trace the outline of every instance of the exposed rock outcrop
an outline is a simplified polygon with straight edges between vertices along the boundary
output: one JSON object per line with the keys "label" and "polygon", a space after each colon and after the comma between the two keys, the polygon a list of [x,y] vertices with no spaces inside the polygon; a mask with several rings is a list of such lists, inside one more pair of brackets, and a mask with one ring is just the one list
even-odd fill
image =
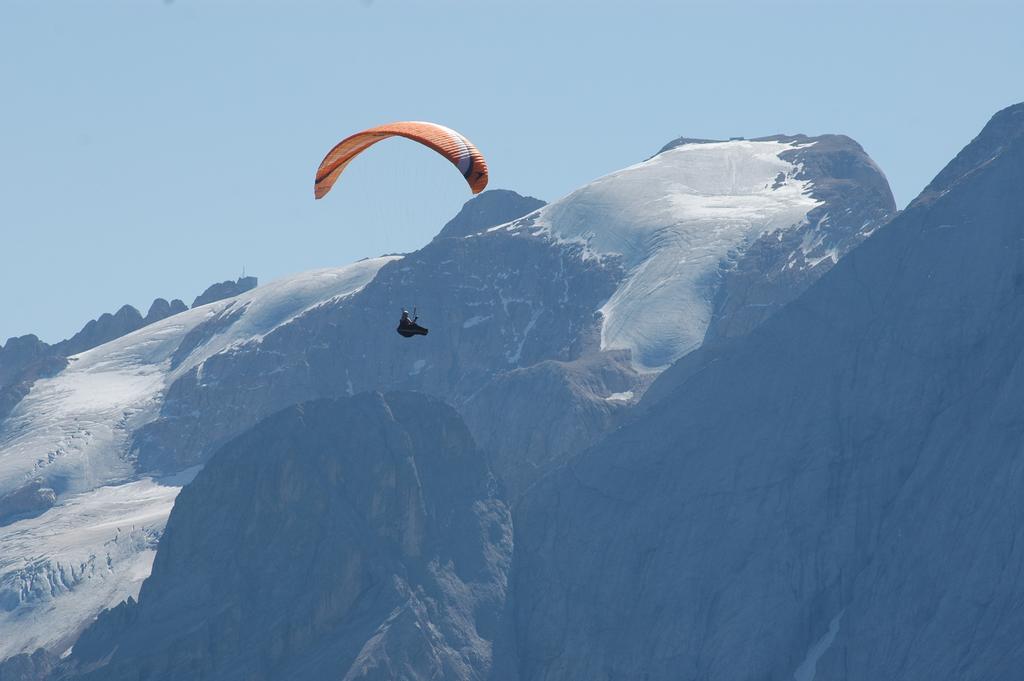
{"label": "exposed rock outcrop", "polygon": [[500,189],[485,191],[473,199],[465,203],[459,213],[442,228],[436,238],[453,238],[464,237],[481,231],[490,227],[512,221],[546,205],[544,201],[528,196],[523,196],[513,191]]}
{"label": "exposed rock outcrop", "polygon": [[192,305],[193,308],[213,302],[236,296],[256,287],[258,283],[258,278],[250,276],[243,276],[234,281],[229,280],[213,284],[206,289],[203,293],[196,297]]}
{"label": "exposed rock outcrop", "polygon": [[729,680],[742,678],[942,681],[1013,678],[1024,664],[1024,652],[1014,634],[1024,626],[1024,530],[1018,502],[1024,478],[1024,363],[1024,104],[1002,111],[905,212],[845,258],[804,294],[742,340],[696,352],[680,371],[667,370],[645,399],[656,400],[644,415],[529,491],[516,516],[516,605],[522,680],[608,678]]}
{"label": "exposed rock outcrop", "polygon": [[226,445],[177,499],[152,571],[139,597],[103,614],[79,640],[61,678],[118,680],[203,678],[232,679],[489,679],[494,671],[494,658],[509,642],[502,620],[511,555],[511,518],[482,457],[455,411],[435,400],[405,392],[307,403],[276,414]]}

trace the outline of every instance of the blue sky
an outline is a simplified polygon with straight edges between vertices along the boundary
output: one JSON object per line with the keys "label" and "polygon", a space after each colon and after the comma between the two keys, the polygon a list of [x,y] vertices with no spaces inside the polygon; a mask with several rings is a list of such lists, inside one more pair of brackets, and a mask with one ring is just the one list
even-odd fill
{"label": "blue sky", "polygon": [[413,144],[391,140],[359,159],[325,201],[312,201],[312,176],[323,154],[343,136],[373,124],[403,119],[434,120],[458,129],[480,146],[490,162],[491,185],[553,200],[592,178],[644,159],[673,137],[757,136],[778,133],[845,133],[858,140],[886,172],[901,207],[1000,109],[1022,99],[1024,2],[749,2],[358,0],[316,2],[193,0],[65,1],[0,0],[0,339],[31,332],[54,343],[100,313],[130,302],[143,311],[155,296],[192,300],[208,283],[238,276],[243,267],[263,280],[388,252],[412,250],[427,242],[470,196],[458,175],[447,163]]}

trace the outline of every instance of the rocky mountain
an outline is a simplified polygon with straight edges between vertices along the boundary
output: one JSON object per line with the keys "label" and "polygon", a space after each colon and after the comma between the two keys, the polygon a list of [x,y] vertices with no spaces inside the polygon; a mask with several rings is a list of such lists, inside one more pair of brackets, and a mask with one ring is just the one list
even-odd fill
{"label": "rocky mountain", "polygon": [[[179,298],[170,302],[159,297],[151,305],[145,318],[132,305],[124,305],[115,314],[105,313],[98,318],[89,322],[73,336],[51,346],[32,334],[8,339],[7,345],[0,345],[0,420],[4,419],[28,392],[37,378],[53,376],[68,364],[65,358],[111,341],[147,325],[151,324],[188,309]],[[0,505],[0,518],[5,514]]]}
{"label": "rocky mountain", "polygon": [[76,334],[71,338],[61,342],[54,347],[55,351],[62,355],[67,356],[93,348],[120,337],[142,327],[145,323],[142,315],[137,309],[130,305],[124,305],[115,314],[105,313],[95,320],[91,320]]}
{"label": "rocky mountain", "polygon": [[[893,206],[884,178],[855,143],[844,138],[798,138],[683,144],[598,180],[549,205],[509,193],[485,194],[472,202],[430,244],[416,252],[288,278],[159,321],[80,355],[58,374],[38,380],[0,426],[0,501],[44,495],[50,507],[8,518],[0,529],[0,595],[9,605],[0,615],[0,657],[43,647],[60,655],[97,612],[137,593],[176,493],[215,452],[263,419],[294,404],[379,390],[413,390],[441,398],[461,413],[510,499],[516,501],[530,485],[618,425],[665,366],[694,349],[717,327],[722,338],[737,338],[784,302],[796,296],[889,217]],[[394,333],[399,309],[417,305],[431,333],[427,338],[403,339]],[[119,518],[140,518],[124,535],[113,533]]]}
{"label": "rocky mountain", "polygon": [[33,334],[9,339],[5,346],[0,346],[0,420],[1,422],[28,393],[37,378],[56,374],[66,366],[66,360]]}
{"label": "rocky mountain", "polygon": [[1023,531],[1017,501],[1022,480],[1024,289],[1024,104],[1001,111],[898,218],[839,263],[810,289],[744,338],[707,346],[658,379],[645,414],[531,489],[516,512],[515,600],[521,680],[578,678],[700,679],[987,679],[1016,677],[1024,661],[1015,633],[1024,622]]}
{"label": "rocky mountain", "polygon": [[[72,337],[51,345],[43,342],[33,334],[8,339],[7,345],[0,345],[0,422],[6,417],[29,391],[36,379],[56,374],[67,365],[66,358],[114,340],[139,329],[190,309],[179,299],[168,300],[158,297],[153,301],[144,317],[134,306],[124,305],[115,313],[105,313],[96,319],[90,321]],[[229,281],[212,285],[196,299],[194,306],[237,295],[257,286],[256,277],[243,277],[234,282]],[[6,514],[0,501],[0,517]]]}
{"label": "rocky mountain", "polygon": [[[178,298],[170,302],[158,297],[152,304],[145,318],[133,307],[125,304],[116,314],[106,313],[88,323],[76,335],[51,346],[32,334],[9,339],[5,346],[0,346],[0,423],[12,413],[19,402],[27,396],[38,379],[54,377],[68,366],[68,357],[116,339],[140,328],[188,309]],[[57,495],[50,483],[39,477],[32,477],[19,486],[0,495],[0,525],[20,516],[42,512],[56,503]]]}
{"label": "rocky mountain", "polygon": [[[0,632],[0,658],[41,647],[62,654],[99,611],[137,593],[143,579],[148,575],[157,542],[177,493],[195,474],[195,469],[177,471],[172,475],[154,476],[139,472],[128,448],[132,433],[157,415],[167,384],[226,347],[252,341],[310,307],[360,288],[387,258],[357,263],[343,269],[313,272],[248,292],[244,297],[212,304],[170,317],[75,357],[61,373],[37,381],[0,428],[0,507],[9,510],[0,520]],[[236,323],[208,336],[224,317],[232,317]],[[244,319],[231,311],[245,309]]]}
{"label": "rocky mountain", "polygon": [[169,302],[165,299],[161,298],[157,298],[152,303],[143,321],[143,325],[148,325],[164,319],[173,315],[186,311],[189,308],[179,299],[175,299]]}
{"label": "rocky mountain", "polygon": [[[821,137],[777,136],[747,141],[676,140],[645,162],[597,180],[561,200],[508,225],[506,230],[583,247],[584,257],[613,258],[624,269],[615,292],[599,307],[599,353],[586,353],[504,373],[466,402],[462,410],[479,443],[492,454],[495,469],[515,496],[544,473],[595,442],[617,425],[664,367],[706,342],[714,343],[749,332],[832,267],[838,259],[887,222],[896,211],[886,178],[856,142],[844,136],[829,135]],[[493,414],[516,414],[513,427],[496,426]]]}
{"label": "rocky mountain", "polygon": [[[340,304],[323,307],[255,344],[204,362],[202,375],[183,376],[170,389],[160,417],[139,433],[133,445],[144,468],[173,469],[202,460],[215,447],[266,413],[304,399],[383,387],[420,390],[441,396],[465,413],[470,428],[495,459],[496,471],[518,468],[520,460],[532,461],[537,474],[565,459],[576,440],[536,441],[536,450],[523,451],[502,436],[530,427],[539,392],[523,387],[524,370],[547,361],[543,379],[572,399],[544,400],[551,417],[569,421],[586,414],[575,430],[600,436],[641,393],[664,365],[698,346],[712,324],[738,329],[770,313],[768,289],[780,303],[794,296],[885,220],[894,208],[883,177],[853,141],[832,136],[823,142],[837,158],[830,165],[811,152],[819,141],[808,138],[681,145],[663,152],[649,161],[604,178],[504,226],[467,229],[462,219],[446,231],[465,236],[439,237],[418,252],[385,267],[363,291]],[[393,326],[396,309],[416,304],[434,326],[431,343],[405,343],[397,338],[376,352],[382,331]],[[580,365],[609,380],[615,390],[583,391],[579,377]],[[503,431],[492,435],[495,412],[503,414]],[[756,271],[767,284],[752,285]],[[744,294],[722,294],[743,287]]]}
{"label": "rocky mountain", "polygon": [[457,215],[442,228],[435,239],[465,237],[490,227],[506,223],[521,217],[546,205],[544,201],[532,197],[522,196],[510,190],[495,189],[486,191],[464,205]]}
{"label": "rocky mountain", "polygon": [[59,658],[43,649],[39,649],[32,653],[21,653],[0,662],[0,681],[43,681],[52,674],[59,664]]}
{"label": "rocky mountain", "polygon": [[13,382],[21,371],[26,367],[39,362],[47,357],[49,346],[33,334],[8,339],[6,345],[0,345],[0,386],[8,385]]}
{"label": "rocky mountain", "polygon": [[[714,305],[714,310],[703,342],[745,335],[785,304],[799,295],[809,283],[829,269],[845,254],[895,215],[896,207],[888,184],[882,172],[857,143],[842,135],[825,135],[815,138],[798,135],[770,137],[764,140],[791,143],[794,148],[779,155],[799,168],[793,178],[811,183],[810,194],[819,202],[799,228],[764,234],[740,256],[728,263]],[[772,187],[784,180],[777,178]],[[816,276],[807,277],[808,269]]]}
{"label": "rocky mountain", "polygon": [[[178,298],[170,301],[159,297],[151,303],[145,317],[133,305],[124,305],[114,313],[104,313],[97,318],[86,323],[83,328],[71,337],[51,345],[43,342],[33,334],[8,339],[7,345],[0,345],[0,390],[16,382],[15,376],[23,377],[31,374],[42,375],[46,373],[25,371],[44,357],[62,366],[60,359],[80,353],[116,339],[141,328],[188,310],[188,306]],[[224,282],[212,285],[195,300],[209,302],[237,295],[256,286],[258,280],[254,277],[244,277],[235,282]],[[6,415],[0,406],[0,418]]]}
{"label": "rocky mountain", "polygon": [[855,142],[843,136],[831,135],[818,138],[775,136],[755,140],[707,141],[670,144],[648,161],[607,176],[513,224],[508,229],[549,235],[557,240],[581,243],[594,255],[617,254],[626,268],[626,278],[602,308],[601,349],[627,349],[639,371],[659,371],[701,344],[713,324],[726,336],[742,335],[788,301],[892,216],[896,208],[883,174]]}
{"label": "rocky mountain", "polygon": [[229,280],[222,282],[216,283],[207,288],[204,292],[195,298],[192,305],[193,308],[228,298],[237,296],[254,288],[258,285],[258,278],[250,276],[243,276],[234,281]]}
{"label": "rocky mountain", "polygon": [[60,678],[137,679],[143,667],[148,679],[214,678],[221,679],[490,679],[496,638],[500,637],[512,548],[511,517],[481,454],[456,413],[438,400],[410,393],[368,394],[289,407],[227,444],[178,497],[152,571],[139,596],[102,615],[77,643]]}

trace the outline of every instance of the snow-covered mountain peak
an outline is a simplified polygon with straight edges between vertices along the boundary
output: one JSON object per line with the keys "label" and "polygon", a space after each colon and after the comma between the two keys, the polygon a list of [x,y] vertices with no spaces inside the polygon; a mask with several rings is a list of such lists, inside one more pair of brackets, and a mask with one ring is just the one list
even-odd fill
{"label": "snow-covered mountain peak", "polygon": [[[643,396],[649,411],[530,489],[516,511],[516,610],[525,614],[516,662],[527,679],[593,678],[612,670],[618,678],[973,679],[1016,678],[1024,660],[1015,633],[1024,623],[1024,530],[1020,510],[1024,385],[1021,340],[1024,334],[1024,107],[1000,116],[932,184],[943,194],[917,201],[748,337],[680,362]],[[845,206],[826,206],[836,220]],[[850,178],[849,165],[832,177]]]}
{"label": "snow-covered mountain peak", "polygon": [[[397,258],[386,257],[361,261],[342,268],[318,270],[275,281],[232,298],[211,303],[168,318],[70,358],[70,365],[56,377],[40,379],[0,429],[0,496],[39,475],[58,486],[57,493],[81,491],[120,480],[132,474],[132,465],[123,457],[126,434],[155,416],[163,389],[181,375],[218,353],[241,343],[254,341],[306,310],[338,296],[351,294],[367,283],[383,265]],[[54,450],[54,428],[67,431],[59,438],[60,445]]]}
{"label": "snow-covered mountain peak", "polygon": [[668,149],[648,160],[604,176],[527,217],[509,224],[509,229],[525,229],[561,240],[585,243],[590,255],[620,257],[628,275],[603,308],[602,349],[625,349],[631,351],[635,367],[643,371],[658,371],[701,344],[711,321],[722,266],[758,238],[804,225],[809,212],[822,203],[811,194],[812,180],[802,176],[802,164],[782,155],[813,145],[814,141],[733,140],[724,142],[685,143]]}
{"label": "snow-covered mountain peak", "polygon": [[[182,472],[204,464],[217,449],[260,419],[298,402],[380,389],[428,392],[464,410],[473,436],[487,445],[507,481],[521,489],[613,427],[652,379],[633,370],[655,370],[710,337],[743,335],[796,295],[891,214],[891,196],[883,176],[854,142],[824,137],[676,144],[653,158],[597,180],[551,206],[508,192],[490,192],[470,201],[429,245],[386,267],[391,258],[364,261],[345,268],[301,274],[178,314],[76,356],[64,367],[36,379],[0,426],[0,547],[33,546],[34,565],[0,562],[0,601],[12,607],[0,613],[0,631],[30,631],[13,623],[31,622],[34,633],[0,640],[0,657],[41,645],[61,653],[61,642],[103,607],[136,592],[179,483],[143,477]],[[72,540],[85,529],[68,515],[99,493],[126,500],[106,518],[147,518],[129,554],[109,553],[110,569],[75,574],[103,574],[106,581],[82,578],[53,593],[45,587],[64,565],[107,565],[101,531],[85,546]],[[392,332],[396,310],[417,302],[431,331],[429,339],[404,340]],[[42,527],[61,528],[57,536],[37,537]]]}
{"label": "snow-covered mountain peak", "polygon": [[[177,314],[70,358],[69,366],[53,377],[39,379],[7,419],[0,423],[0,602],[1,658],[38,646],[55,647],[70,638],[99,610],[137,593],[142,580],[147,576],[154,546],[175,497],[185,480],[156,480],[140,475],[129,455],[131,433],[157,417],[167,388],[181,375],[201,366],[207,359],[241,345],[259,342],[266,334],[311,309],[362,289],[393,256],[361,261],[345,267],[313,271],[275,281],[239,295]],[[53,614],[57,599],[61,603],[58,616]],[[120,535],[130,533],[127,544]]]}

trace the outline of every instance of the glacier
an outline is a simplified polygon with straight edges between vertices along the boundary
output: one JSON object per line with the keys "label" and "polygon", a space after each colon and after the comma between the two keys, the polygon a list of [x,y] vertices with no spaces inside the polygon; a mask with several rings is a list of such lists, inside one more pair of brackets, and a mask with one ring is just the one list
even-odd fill
{"label": "glacier", "polygon": [[181,486],[187,483],[195,471],[189,471],[169,479],[144,478],[119,485],[109,485],[69,496],[56,507],[39,516],[24,519],[3,527],[0,533],[0,631],[0,659],[23,651],[44,648],[66,652],[82,629],[100,611],[137,594],[143,580],[148,577],[160,535]]}
{"label": "glacier", "polygon": [[[156,417],[166,388],[181,374],[201,366],[208,358],[240,344],[257,343],[267,333],[311,308],[361,289],[383,265],[399,258],[391,256],[361,261],[342,268],[317,270],[274,282],[237,296],[180,313],[71,358],[68,368],[53,378],[40,379],[0,428],[0,497],[33,485],[55,490],[56,503],[36,517],[8,518],[0,528],[0,622],[0,659],[23,650],[61,645],[99,611],[135,594],[148,573],[153,551],[175,497],[185,480],[180,476],[158,479],[137,474],[130,450],[132,432]],[[188,335],[205,327],[211,330],[184,355],[175,357]]]}
{"label": "glacier", "polygon": [[647,161],[607,175],[508,227],[550,234],[560,240],[581,241],[593,255],[620,255],[628,275],[602,308],[601,349],[628,349],[639,371],[658,372],[702,343],[713,313],[719,270],[732,252],[759,237],[797,228],[806,222],[808,213],[822,203],[811,194],[812,181],[801,177],[801,164],[782,156],[816,142],[798,142],[736,140],[732,141],[684,144],[662,152]]}

